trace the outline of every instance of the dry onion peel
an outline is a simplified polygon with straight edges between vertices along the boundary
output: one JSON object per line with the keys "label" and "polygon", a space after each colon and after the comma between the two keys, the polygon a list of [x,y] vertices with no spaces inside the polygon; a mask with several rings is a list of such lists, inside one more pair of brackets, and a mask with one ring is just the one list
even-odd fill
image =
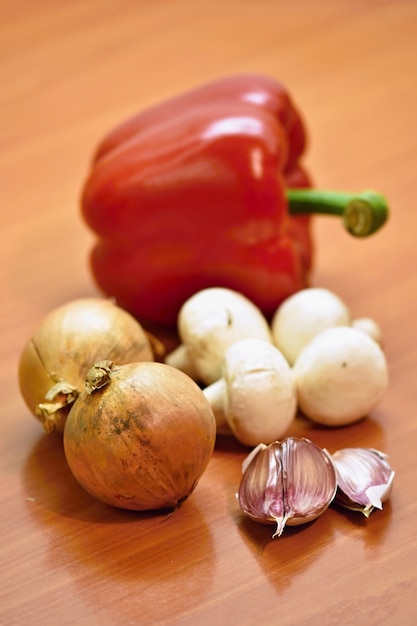
{"label": "dry onion peel", "polygon": [[56,431],[62,433],[67,415],[74,401],[83,388],[86,374],[91,365],[101,359],[111,359],[121,364],[136,361],[153,361],[154,357],[150,341],[142,326],[128,313],[109,300],[98,298],[85,298],[75,300],[55,309],[48,314],[26,343],[20,356],[18,372],[20,390],[27,407],[41,422],[48,433]]}
{"label": "dry onion peel", "polygon": [[86,389],[78,398],[68,416],[64,432],[64,446],[67,462],[76,480],[95,498],[109,505],[134,510],[175,509],[193,492],[213,453],[216,433],[215,418],[210,406],[197,384],[186,374],[168,365],[160,363],[137,363],[115,366],[108,360],[97,364],[88,372]]}

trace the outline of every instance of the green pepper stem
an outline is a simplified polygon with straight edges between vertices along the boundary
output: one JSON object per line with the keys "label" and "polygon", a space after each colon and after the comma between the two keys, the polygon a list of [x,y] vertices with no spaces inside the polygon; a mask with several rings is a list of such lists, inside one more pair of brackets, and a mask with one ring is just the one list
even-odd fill
{"label": "green pepper stem", "polygon": [[286,193],[289,207],[290,215],[311,214],[320,214],[341,216],[345,227],[348,232],[357,237],[365,237],[374,233],[384,224],[388,217],[388,207],[385,197],[373,191],[364,191],[359,194],[352,194],[341,192],[310,189],[288,189]]}

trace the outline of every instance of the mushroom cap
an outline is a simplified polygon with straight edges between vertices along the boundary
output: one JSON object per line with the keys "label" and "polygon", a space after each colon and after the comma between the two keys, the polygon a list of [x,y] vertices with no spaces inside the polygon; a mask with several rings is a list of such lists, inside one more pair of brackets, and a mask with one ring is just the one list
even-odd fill
{"label": "mushroom cap", "polygon": [[298,405],[302,412],[313,421],[328,426],[341,426],[357,421],[366,416],[381,398],[388,384],[388,368],[384,354],[378,344],[363,331],[350,327],[334,327],[320,333],[302,350],[293,367],[293,373],[297,389]]}
{"label": "mushroom cap", "polygon": [[247,298],[238,292],[225,288],[207,288],[196,293],[184,303],[180,311],[178,321],[178,330],[181,341],[186,345],[189,356],[201,381],[209,384],[220,378],[223,356],[228,347],[237,341],[246,338],[258,338],[272,343],[272,337],[268,322],[258,307]]}
{"label": "mushroom cap", "polygon": [[297,407],[296,390],[290,366],[278,348],[266,341],[255,339],[245,339],[234,344],[225,352],[223,366],[223,376],[225,383],[224,413],[231,430],[240,442],[248,446],[255,446],[261,443],[267,444],[280,438],[284,435],[295,416]]}
{"label": "mushroom cap", "polygon": [[382,331],[376,321],[371,318],[367,317],[355,318],[357,319],[352,320],[351,325],[354,328],[356,328],[367,334],[382,347],[383,341],[383,336]]}
{"label": "mushroom cap", "polygon": [[291,365],[295,362],[300,352],[314,336],[327,328],[338,326],[346,326],[350,325],[351,318],[349,310],[345,303],[335,294],[328,289],[320,288],[308,288],[299,291],[286,299],[278,308],[272,319],[271,326],[274,344],[280,349]]}

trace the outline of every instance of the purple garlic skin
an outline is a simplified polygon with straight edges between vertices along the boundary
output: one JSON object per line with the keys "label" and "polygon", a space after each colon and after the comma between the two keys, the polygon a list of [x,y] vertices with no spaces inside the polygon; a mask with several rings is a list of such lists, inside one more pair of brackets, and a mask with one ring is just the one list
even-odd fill
{"label": "purple garlic skin", "polygon": [[280,537],[286,525],[296,525],[309,522],[320,516],[328,507],[335,496],[337,487],[335,469],[328,453],[306,438],[289,437],[281,442],[277,441],[267,445],[261,444],[252,451],[243,463],[243,474],[237,495],[239,504],[244,514],[255,521],[267,524],[276,524],[276,530],[272,537]]}
{"label": "purple garlic skin", "polygon": [[354,511],[362,512],[368,518],[375,508],[382,509],[382,505],[389,497],[391,493],[395,472],[391,469],[387,455],[378,450],[370,448],[345,448],[335,452],[331,457],[336,472],[338,488],[334,502],[341,506]]}

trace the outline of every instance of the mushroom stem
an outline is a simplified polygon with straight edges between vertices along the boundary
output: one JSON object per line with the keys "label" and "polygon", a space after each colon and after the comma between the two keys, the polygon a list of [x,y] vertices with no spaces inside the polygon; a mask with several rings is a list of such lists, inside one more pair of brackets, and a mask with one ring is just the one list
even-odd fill
{"label": "mushroom stem", "polygon": [[203,389],[203,393],[209,402],[213,411],[216,420],[217,434],[231,434],[231,431],[227,421],[225,410],[225,404],[227,392],[227,386],[224,378],[221,378],[210,385]]}
{"label": "mushroom stem", "polygon": [[286,193],[290,214],[295,215],[307,213],[312,214],[324,214],[341,216],[346,230],[354,236],[359,237],[369,236],[378,230],[387,220],[389,211],[386,199],[379,193],[369,190],[356,194],[328,190],[306,189],[288,189]]}
{"label": "mushroom stem", "polygon": [[295,415],[296,407],[296,394],[290,366],[280,351],[268,341],[257,339],[243,339],[231,345],[225,352],[222,366],[223,376],[204,390],[204,394],[209,401],[218,423],[226,422],[237,440],[244,445],[252,447],[264,442],[269,443],[280,438],[286,431]]}
{"label": "mushroom stem", "polygon": [[180,344],[166,356],[165,363],[180,370],[185,373],[193,379],[198,381],[199,377],[194,362],[189,350],[185,344]]}

